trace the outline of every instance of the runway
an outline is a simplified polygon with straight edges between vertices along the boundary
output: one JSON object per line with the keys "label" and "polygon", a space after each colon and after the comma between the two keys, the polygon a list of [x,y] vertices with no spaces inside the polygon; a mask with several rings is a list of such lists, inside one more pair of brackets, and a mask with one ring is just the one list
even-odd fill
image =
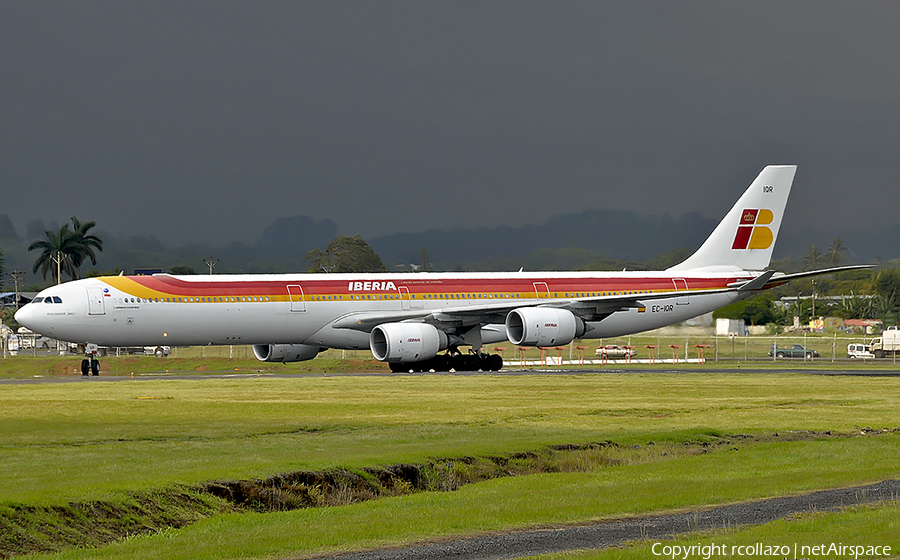
{"label": "runway", "polygon": [[536,369],[504,369],[498,372],[433,372],[411,373],[371,372],[331,372],[327,371],[294,373],[254,372],[236,372],[229,370],[206,372],[200,374],[185,372],[147,372],[133,375],[110,375],[86,376],[75,375],[57,376],[50,375],[25,379],[1,379],[0,384],[83,383],[142,381],[164,379],[188,381],[199,381],[215,379],[247,379],[263,377],[276,378],[357,377],[461,376],[586,375],[673,374],[782,374],[789,373],[828,376],[887,377],[900,377],[900,370],[866,369],[812,369],[772,368],[752,367],[719,367],[708,365],[702,369],[658,368],[618,368],[614,367],[566,369],[559,367],[551,367]]}

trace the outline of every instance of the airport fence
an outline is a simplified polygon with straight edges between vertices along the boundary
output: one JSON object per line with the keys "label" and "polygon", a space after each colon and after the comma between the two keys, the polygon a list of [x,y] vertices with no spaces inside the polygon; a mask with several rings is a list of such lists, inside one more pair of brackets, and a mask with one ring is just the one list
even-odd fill
{"label": "airport fence", "polygon": [[[713,335],[668,335],[643,334],[603,339],[577,340],[568,345],[545,349],[517,347],[508,343],[491,344],[484,347],[485,352],[502,354],[505,363],[550,363],[562,361],[572,363],[601,359],[596,350],[605,346],[616,346],[633,349],[636,353],[632,361],[651,362],[695,361],[701,357],[708,362],[727,361],[736,362],[745,361],[776,360],[768,353],[773,344],[779,348],[790,347],[795,344],[819,353],[818,360],[833,360],[847,359],[847,345],[869,342],[873,336],[834,334],[719,336]],[[172,347],[170,358],[255,358],[250,345],[229,345],[223,346]],[[322,358],[350,360],[371,360],[372,356],[369,350],[332,350],[319,354]],[[33,347],[18,351],[19,356],[37,356],[58,353],[53,349],[42,352]],[[609,362],[621,362],[610,353]],[[783,358],[803,361],[805,358]],[[5,356],[9,349],[3,348]],[[889,360],[879,360],[883,364]]]}
{"label": "airport fence", "polygon": [[[568,345],[549,349],[521,348],[507,344],[487,345],[485,351],[502,354],[506,363],[524,362],[528,363],[543,362],[557,363],[560,359],[569,363],[582,361],[588,362],[602,358],[597,349],[612,346],[631,349],[637,354],[628,360],[643,363],[654,362],[666,363],[703,360],[708,362],[725,361],[729,362],[775,360],[791,360],[804,361],[805,357],[791,358],[777,358],[768,354],[774,344],[779,348],[789,348],[798,343],[805,349],[817,351],[819,356],[813,359],[831,361],[847,359],[847,345],[852,344],[867,343],[874,336],[834,334],[721,336],[711,335],[668,335],[642,334],[604,339],[578,340]],[[625,361],[613,357],[615,351],[607,351],[608,361],[619,363]]]}

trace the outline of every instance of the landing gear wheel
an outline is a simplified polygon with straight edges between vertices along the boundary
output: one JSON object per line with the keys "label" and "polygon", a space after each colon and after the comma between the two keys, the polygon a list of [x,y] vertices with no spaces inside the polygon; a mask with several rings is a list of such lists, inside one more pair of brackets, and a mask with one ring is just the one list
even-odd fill
{"label": "landing gear wheel", "polygon": [[482,365],[483,369],[487,369],[489,371],[500,371],[503,366],[503,361],[502,357],[498,354],[493,354],[486,357]]}
{"label": "landing gear wheel", "polygon": [[98,360],[94,359],[92,360],[91,361],[91,371],[93,376],[98,376],[99,374],[99,366],[100,364]]}
{"label": "landing gear wheel", "polygon": [[81,372],[83,376],[88,376],[90,372],[90,370],[91,364],[89,359],[83,359],[81,363]]}
{"label": "landing gear wheel", "polygon": [[448,372],[451,368],[451,357],[446,354],[439,354],[432,359],[432,367],[435,372]]}
{"label": "landing gear wheel", "polygon": [[467,355],[463,355],[459,356],[459,360],[460,364],[456,369],[459,371],[479,371],[481,364],[481,360],[476,356],[472,354]]}
{"label": "landing gear wheel", "polygon": [[410,369],[409,364],[401,362],[395,362],[391,363],[387,363],[392,373],[408,373]]}
{"label": "landing gear wheel", "polygon": [[154,353],[157,358],[161,358],[164,356],[164,352],[162,348],[157,347]]}

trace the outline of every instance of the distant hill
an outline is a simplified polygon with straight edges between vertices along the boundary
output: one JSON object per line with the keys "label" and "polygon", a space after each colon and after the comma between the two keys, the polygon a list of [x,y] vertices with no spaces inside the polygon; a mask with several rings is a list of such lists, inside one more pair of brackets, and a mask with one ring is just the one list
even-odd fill
{"label": "distant hill", "polygon": [[656,255],[683,247],[698,247],[716,225],[717,221],[704,218],[697,213],[689,213],[675,220],[668,214],[657,216],[610,210],[591,210],[578,213],[553,216],[538,225],[481,227],[473,229],[433,230],[414,233],[401,233],[373,238],[369,242],[386,263],[419,263],[421,247],[425,247],[432,263],[463,263],[488,260],[499,256],[505,259],[523,259],[536,249],[582,248],[612,259],[647,260]]}
{"label": "distant hill", "polygon": [[[541,270],[664,268],[680,260],[703,242],[719,221],[692,213],[676,218],[610,210],[590,210],[582,212],[553,216],[536,225],[507,226],[495,225],[468,229],[432,230],[375,237],[367,240],[391,271],[421,263],[421,250],[424,246],[435,270]],[[130,272],[135,268],[161,268],[169,271],[173,266],[188,266],[200,273],[208,271],[203,261],[211,256],[219,260],[215,273],[262,273],[307,272],[309,265],[304,259],[310,249],[322,248],[339,233],[354,234],[327,218],[315,219],[303,215],[277,219],[260,234],[260,241],[253,243],[233,242],[217,247],[186,242],[175,245],[163,243],[151,235],[128,235],[97,231],[104,242],[104,251],[98,254],[98,270],[105,273]],[[803,256],[813,244],[824,250],[834,237],[842,237],[848,261],[857,263],[882,262],[900,257],[900,224],[871,231],[863,231],[850,224],[824,224],[820,229],[795,229],[788,223],[782,228],[774,254],[775,259]],[[31,270],[36,255],[27,251],[27,246],[39,232],[29,232],[22,238],[0,214],[0,249],[4,254],[6,272],[18,269],[27,272],[25,285],[33,287],[46,284]],[[4,277],[0,285],[9,283],[9,277]]]}

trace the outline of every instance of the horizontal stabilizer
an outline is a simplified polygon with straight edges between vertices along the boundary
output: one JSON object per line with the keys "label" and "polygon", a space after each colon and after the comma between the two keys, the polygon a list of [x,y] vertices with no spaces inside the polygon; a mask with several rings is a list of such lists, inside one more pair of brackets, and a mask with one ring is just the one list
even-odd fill
{"label": "horizontal stabilizer", "polygon": [[741,292],[752,291],[757,291],[763,289],[768,281],[775,273],[775,271],[767,271],[759,276],[743,284],[737,283],[737,285],[733,284],[729,284],[729,287],[737,287],[737,291]]}
{"label": "horizontal stabilizer", "polygon": [[791,280],[818,276],[828,274],[853,270],[870,269],[876,265],[848,265],[846,266],[829,268],[825,269],[786,274],[775,275],[766,282],[764,287],[769,288],[783,284]]}

